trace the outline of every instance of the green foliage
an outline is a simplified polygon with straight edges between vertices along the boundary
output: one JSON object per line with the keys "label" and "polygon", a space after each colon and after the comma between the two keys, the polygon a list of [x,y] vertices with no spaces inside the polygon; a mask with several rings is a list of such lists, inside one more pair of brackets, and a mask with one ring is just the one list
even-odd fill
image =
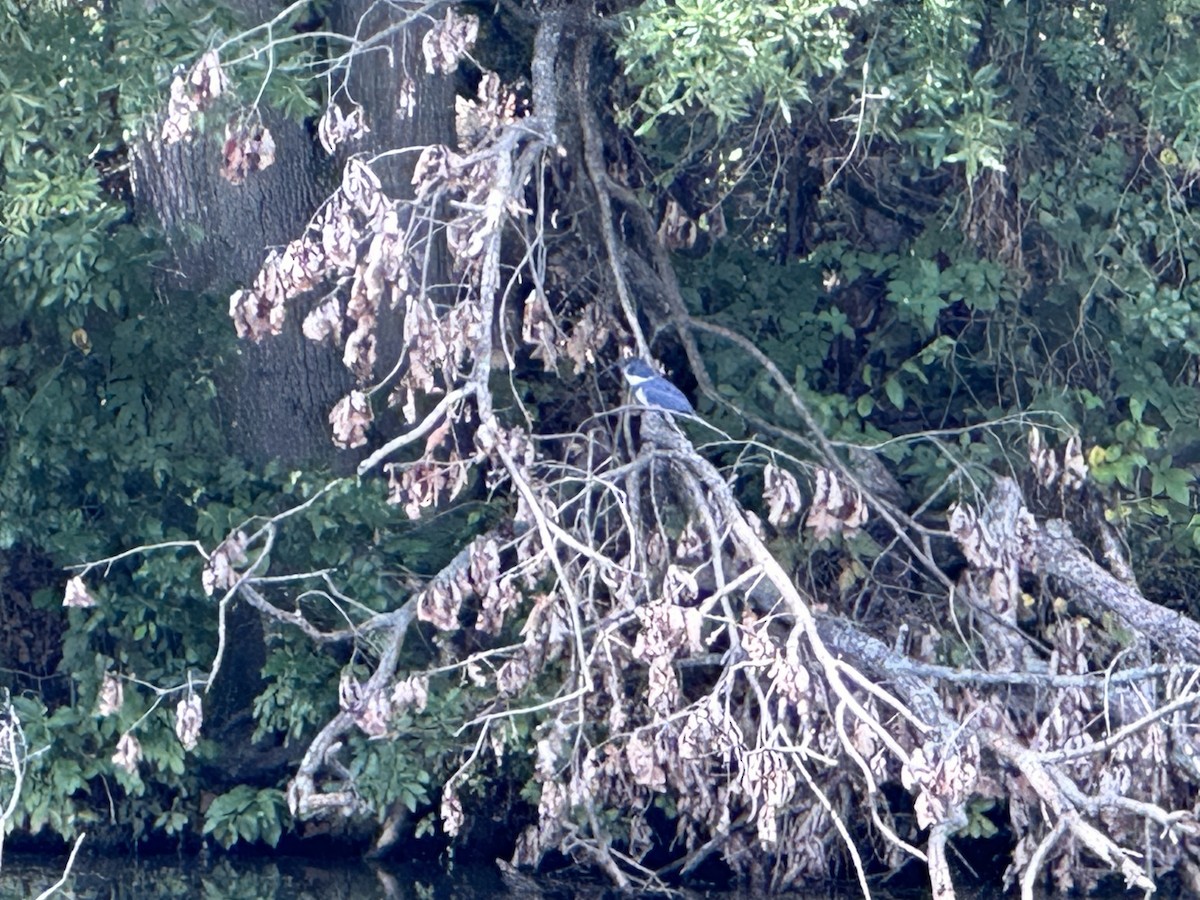
{"label": "green foliage", "polygon": [[[736,15],[719,4],[645,4],[630,15],[619,51],[635,84],[648,157],[674,167],[664,184],[698,210],[720,204],[741,241],[680,265],[690,309],[750,337],[786,374],[829,434],[856,442],[883,443],[912,496],[925,496],[968,467],[986,481],[988,471],[1022,465],[1023,431],[1031,420],[1081,434],[1110,517],[1132,529],[1135,553],[1187,557],[1200,537],[1192,511],[1192,467],[1179,461],[1200,436],[1194,357],[1200,350],[1200,220],[1194,214],[1200,128],[1193,61],[1200,56],[1200,12],[1181,3],[1026,6],[962,2],[791,9],[797,20],[820,18],[817,37],[789,44],[796,58],[765,52],[756,69],[723,64],[740,47],[775,47],[772,15],[784,4],[761,4]],[[719,338],[704,339],[708,370],[722,396],[768,423],[803,433],[802,424],[746,355]],[[782,231],[796,185],[778,173],[807,162],[822,188],[792,227],[801,229],[808,249],[781,267],[777,247],[802,233]],[[807,115],[763,138],[762,112],[771,115],[779,102],[804,103]],[[835,32],[850,36],[833,63],[820,41]],[[664,115],[700,111],[688,128],[667,129]],[[737,417],[702,410],[737,435]],[[797,84],[775,83],[787,71]]]}
{"label": "green foliage", "polygon": [[212,483],[221,463],[206,457],[207,449],[221,440],[212,416],[212,370],[219,362],[223,338],[199,327],[195,312],[182,307],[158,308],[154,316],[135,294],[126,317],[88,319],[91,350],[86,355],[71,344],[66,327],[50,316],[36,316],[10,326],[29,335],[23,343],[0,349],[9,384],[0,388],[0,416],[6,436],[0,498],[12,515],[5,517],[0,546],[9,547],[18,540],[33,543],[67,560],[97,555],[112,545],[113,531],[159,539],[173,527],[190,524],[179,504]]}
{"label": "green foliage", "polygon": [[967,805],[966,811],[968,818],[968,823],[957,833],[966,837],[988,839],[998,834],[998,828],[988,815],[996,806],[995,798],[986,798],[978,797],[971,800]]}
{"label": "green foliage", "polygon": [[[630,81],[626,115],[652,162],[642,186],[689,190],[693,209],[725,210],[731,227],[714,252],[678,261],[682,288],[692,314],[745,335],[780,368],[831,439],[880,445],[909,496],[946,504],[996,471],[1023,470],[1024,436],[1031,421],[1083,434],[1094,490],[1144,558],[1194,559],[1200,531],[1182,446],[1200,439],[1194,355],[1200,353],[1199,235],[1194,196],[1200,177],[1200,107],[1195,96],[1200,14],[1179,3],[1031,6],[977,2],[840,5],[799,0],[652,0],[625,16],[616,51]],[[33,547],[58,566],[162,540],[199,538],[209,549],[241,523],[306,500],[324,481],[318,472],[251,471],[227,457],[213,411],[216,378],[232,349],[221,304],[158,300],[151,287],[154,242],[129,224],[117,173],[127,161],[125,136],[148,126],[171,77],[206,47],[222,44],[235,89],[206,119],[209,131],[259,96],[293,117],[313,113],[312,45],[292,31],[306,7],[266,32],[224,44],[240,27],[233,13],[201,3],[119,4],[109,8],[4,4],[0,27],[7,55],[0,63],[0,453],[0,548]],[[145,684],[180,686],[211,665],[217,646],[214,602],[201,591],[199,556],[185,548],[125,558],[94,585],[97,608],[69,611],[54,698],[16,697],[33,753],[17,826],[69,835],[103,811],[136,836],[154,828],[175,835],[199,826],[200,766],[218,758],[211,739],[185,755],[172,729],[173,702],[129,681],[119,714],[95,714],[106,673],[134,674]],[[435,573],[490,512],[465,506],[417,529],[384,502],[382,486],[345,479],[283,528],[271,552],[272,571],[335,570],[339,604],[316,578],[296,607],[316,627],[344,627],[349,614],[393,609],[409,595],[408,576]],[[447,679],[431,687],[427,709],[399,715],[387,740],[350,739],[345,758],[364,800],[383,817],[395,802],[414,812],[435,803],[438,782],[461,761],[462,739],[448,727],[476,708],[477,696]],[[254,704],[256,739],[302,742],[336,711],[336,681],[351,654],[321,654],[294,628],[271,625],[261,691]],[[706,334],[700,346],[716,391],[739,411],[705,401],[700,413],[735,437],[808,431],[789,399],[742,349]],[[278,786],[239,784],[217,797],[203,815],[203,831],[222,843],[277,840],[289,822]],[[856,563],[838,576],[855,582],[881,549],[862,535],[841,545]],[[145,757],[134,775],[111,762],[116,740],[132,727]],[[521,751],[535,740],[535,722],[515,717],[504,739]],[[974,802],[966,834],[990,837],[989,801]],[[814,555],[791,535],[776,546],[796,566]],[[416,669],[439,651],[413,640],[401,660]],[[819,186],[803,204],[796,169],[808,168]],[[35,598],[40,610],[58,609],[62,594],[47,589]],[[967,647],[945,642],[942,657],[968,663]]]}
{"label": "green foliage", "polygon": [[850,37],[830,11],[834,4],[809,0],[779,0],[750,4],[729,0],[688,0],[684,2],[649,1],[624,18],[625,31],[617,45],[617,57],[626,63],[626,73],[641,90],[636,106],[641,119],[638,134],[648,131],[659,116],[679,115],[699,106],[715,116],[720,128],[762,106],[790,115],[789,108],[809,99],[807,80],[828,72],[840,72]]}
{"label": "green foliage", "polygon": [[254,713],[257,724],[254,739],[259,741],[270,734],[282,734],[287,741],[298,740],[320,723],[326,721],[336,708],[336,698],[326,688],[337,681],[340,667],[334,659],[314,653],[306,640],[285,632],[275,641],[262,673],[267,685],[254,702]]}
{"label": "green foliage", "polygon": [[216,797],[206,810],[203,831],[205,835],[212,835],[223,847],[228,848],[239,841],[251,843],[261,841],[272,847],[277,844],[288,819],[286,800],[282,791],[273,789],[259,789],[246,785],[239,785],[231,790]]}
{"label": "green foliage", "polygon": [[357,783],[365,788],[364,797],[369,800],[382,821],[392,801],[400,802],[410,812],[415,812],[420,807],[426,807],[431,803],[430,788],[432,782],[430,771],[420,766],[420,760],[413,758],[413,750],[421,749],[421,745],[401,740],[390,740],[357,747],[351,772],[356,776]]}
{"label": "green foliage", "polygon": [[230,95],[202,116],[202,132],[219,134],[224,123],[234,112],[262,103],[297,121],[320,111],[314,97],[318,87],[311,77],[316,60],[313,41],[305,35],[301,24],[312,15],[312,7],[303,3],[289,6],[287,15],[275,21],[268,50],[261,23],[237,7],[210,0],[176,0],[156,5],[150,13],[138,3],[122,3],[106,17],[118,38],[122,59],[130,64],[125,79],[120,82],[119,110],[123,120],[133,128],[152,127],[163,110],[164,89],[173,76],[192,66],[203,51],[215,46],[222,47],[221,61],[230,77]]}
{"label": "green foliage", "polygon": [[[130,287],[124,275],[145,258],[137,234],[125,225],[126,205],[113,191],[127,176],[118,171],[128,163],[124,134],[140,126],[122,115],[119,107],[140,95],[139,107],[161,104],[161,83],[153,80],[202,47],[205,38],[185,4],[159,4],[151,14],[139,4],[122,4],[115,9],[89,4],[30,4],[6,6],[0,19],[0,37],[6,49],[0,64],[0,89],[4,113],[0,118],[0,278],[9,290],[4,309],[80,304],[118,310]],[[137,7],[137,14],[124,18],[124,6]],[[113,52],[116,47],[146,53]]]}
{"label": "green foliage", "polygon": [[[209,3],[169,2],[148,9],[143,5],[6,4],[0,10],[0,34],[6,47],[0,70],[0,248],[0,504],[0,550],[30,552],[59,567],[166,540],[199,538],[212,547],[240,522],[311,496],[323,475],[251,471],[228,454],[215,413],[216,381],[235,345],[223,302],[177,296],[166,302],[154,292],[155,267],[165,258],[155,239],[129,221],[127,138],[153,128],[172,75],[191,64],[217,33],[241,29],[229,11]],[[47,827],[68,838],[101,820],[137,838],[153,830],[173,835],[199,826],[200,767],[219,751],[202,733],[199,748],[186,754],[174,732],[175,695],[157,696],[144,685],[181,686],[210,667],[217,649],[216,608],[200,587],[201,558],[191,549],[132,556],[88,582],[98,602],[92,610],[61,610],[63,575],[34,596],[34,606],[66,621],[57,674],[41,696],[16,696],[32,754],[17,816],[8,825],[35,832]],[[274,550],[281,562],[321,558],[350,570],[349,590],[361,591],[369,606],[393,602],[379,557],[327,539],[338,530],[369,546],[376,528],[386,535],[380,550],[396,549],[395,513],[377,492],[344,490],[307,511]],[[262,98],[297,116],[312,112],[309,42],[292,39],[291,28],[306,11],[298,6],[280,27],[285,40],[268,56],[236,60],[235,91],[208,123],[220,127],[224,116],[257,98],[269,67],[275,67]],[[267,661],[272,692],[262,700],[263,730],[296,736],[321,713],[299,701],[320,696],[308,678],[329,676],[329,665],[312,653],[302,659],[285,651]],[[287,818],[271,785],[246,801],[234,790],[211,808],[205,827],[226,845],[238,838],[276,843]],[[114,716],[95,713],[104,677],[113,673],[140,679],[124,682],[125,704]],[[112,762],[118,739],[128,731],[138,739],[143,759],[133,774]],[[26,684],[21,673],[6,668],[4,683]],[[359,526],[343,529],[343,515]]]}
{"label": "green foliage", "polygon": [[436,790],[457,764],[461,748],[454,732],[469,709],[475,709],[479,699],[462,687],[440,680],[430,684],[428,706],[421,712],[406,711],[393,718],[391,735],[384,741],[368,741],[358,738],[353,743],[353,761],[349,767],[362,796],[383,820],[393,802],[400,802],[410,813],[432,804],[431,790]]}

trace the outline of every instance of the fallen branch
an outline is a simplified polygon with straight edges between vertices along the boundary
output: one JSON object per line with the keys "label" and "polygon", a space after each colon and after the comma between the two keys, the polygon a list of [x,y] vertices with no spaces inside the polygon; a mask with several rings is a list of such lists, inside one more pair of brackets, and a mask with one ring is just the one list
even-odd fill
{"label": "fallen branch", "polygon": [[1135,588],[1115,577],[1093,561],[1079,542],[1075,539],[1069,524],[1062,520],[1050,520],[1043,525],[1030,528],[1023,536],[1020,557],[1022,567],[1032,574],[1060,579],[1072,588],[1072,597],[1090,615],[1097,619],[1105,612],[1115,615],[1131,630],[1148,636],[1150,640],[1176,657],[1190,663],[1200,663],[1200,625],[1184,615],[1149,601]]}

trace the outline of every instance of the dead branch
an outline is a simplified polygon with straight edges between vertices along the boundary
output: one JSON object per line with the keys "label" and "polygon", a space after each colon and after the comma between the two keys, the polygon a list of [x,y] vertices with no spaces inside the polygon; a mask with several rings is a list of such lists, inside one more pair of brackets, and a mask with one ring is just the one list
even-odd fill
{"label": "dead branch", "polygon": [[1064,795],[1059,786],[1059,780],[1066,777],[1052,767],[1043,765],[1037,753],[1020,745],[1010,736],[989,730],[980,733],[988,745],[1001,759],[1017,768],[1054,815],[1057,822],[1064,822],[1065,828],[1098,857],[1112,867],[1121,871],[1129,886],[1136,886],[1147,892],[1155,892],[1155,884],[1137,865],[1131,857],[1131,852],[1123,849],[1092,825],[1084,820],[1078,811]]}
{"label": "dead branch", "polygon": [[1118,579],[1094,562],[1073,534],[1070,524],[1062,520],[1050,520],[1039,526],[1035,522],[1023,535],[1019,548],[1022,567],[1031,574],[1054,576],[1071,588],[1072,598],[1093,617],[1098,619],[1106,612],[1115,615],[1131,630],[1144,634],[1175,658],[1191,663],[1200,663],[1200,625],[1180,613],[1150,602],[1134,587]]}

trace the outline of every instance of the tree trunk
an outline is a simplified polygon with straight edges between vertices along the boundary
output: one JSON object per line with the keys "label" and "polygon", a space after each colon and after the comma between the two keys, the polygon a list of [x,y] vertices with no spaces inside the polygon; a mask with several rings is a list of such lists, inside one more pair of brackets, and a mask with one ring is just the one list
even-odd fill
{"label": "tree trunk", "polygon": [[[234,186],[220,175],[222,145],[217,135],[205,135],[167,146],[154,134],[137,143],[133,156],[137,215],[159,222],[168,236],[173,258],[159,288],[174,301],[211,303],[215,327],[233,329],[225,309],[230,292],[251,283],[269,248],[284,245],[298,236],[338,178],[309,129],[268,110],[262,116],[278,147],[274,164]],[[305,340],[300,330],[304,310],[291,310],[282,334],[257,343],[241,342],[236,359],[219,380],[220,414],[233,453],[258,466],[272,459],[288,464],[336,464],[340,469],[355,462],[333,448],[327,416],[333,405],[350,390],[354,380],[342,364],[339,347]],[[388,52],[377,50],[354,57],[344,86],[363,105],[371,132],[347,150],[371,154],[398,147],[449,142],[453,133],[453,93],[449,77],[426,75],[416,32],[419,21],[391,36]],[[359,19],[371,6],[365,2],[336,5],[332,27],[346,34],[371,35],[403,20],[403,10],[375,6],[365,30],[359,29]],[[389,195],[409,193],[414,154],[393,158],[377,168]],[[397,85],[406,71],[415,86],[416,110],[410,119],[397,114]],[[396,343],[400,325],[381,321],[381,351]],[[383,351],[381,360],[395,359]]]}

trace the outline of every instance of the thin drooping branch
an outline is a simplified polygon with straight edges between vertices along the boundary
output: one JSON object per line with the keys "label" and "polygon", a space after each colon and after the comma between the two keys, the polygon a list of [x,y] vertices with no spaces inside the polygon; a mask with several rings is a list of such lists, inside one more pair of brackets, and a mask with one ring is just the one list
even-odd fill
{"label": "thin drooping branch", "polygon": [[616,236],[610,186],[603,158],[603,143],[592,105],[591,68],[591,54],[594,48],[594,38],[583,38],[575,48],[574,80],[575,102],[583,138],[583,156],[599,207],[599,226],[610,264],[609,268],[629,333],[634,337],[638,354],[644,358],[649,355],[649,347],[642,332],[637,311],[625,274],[625,253]]}

